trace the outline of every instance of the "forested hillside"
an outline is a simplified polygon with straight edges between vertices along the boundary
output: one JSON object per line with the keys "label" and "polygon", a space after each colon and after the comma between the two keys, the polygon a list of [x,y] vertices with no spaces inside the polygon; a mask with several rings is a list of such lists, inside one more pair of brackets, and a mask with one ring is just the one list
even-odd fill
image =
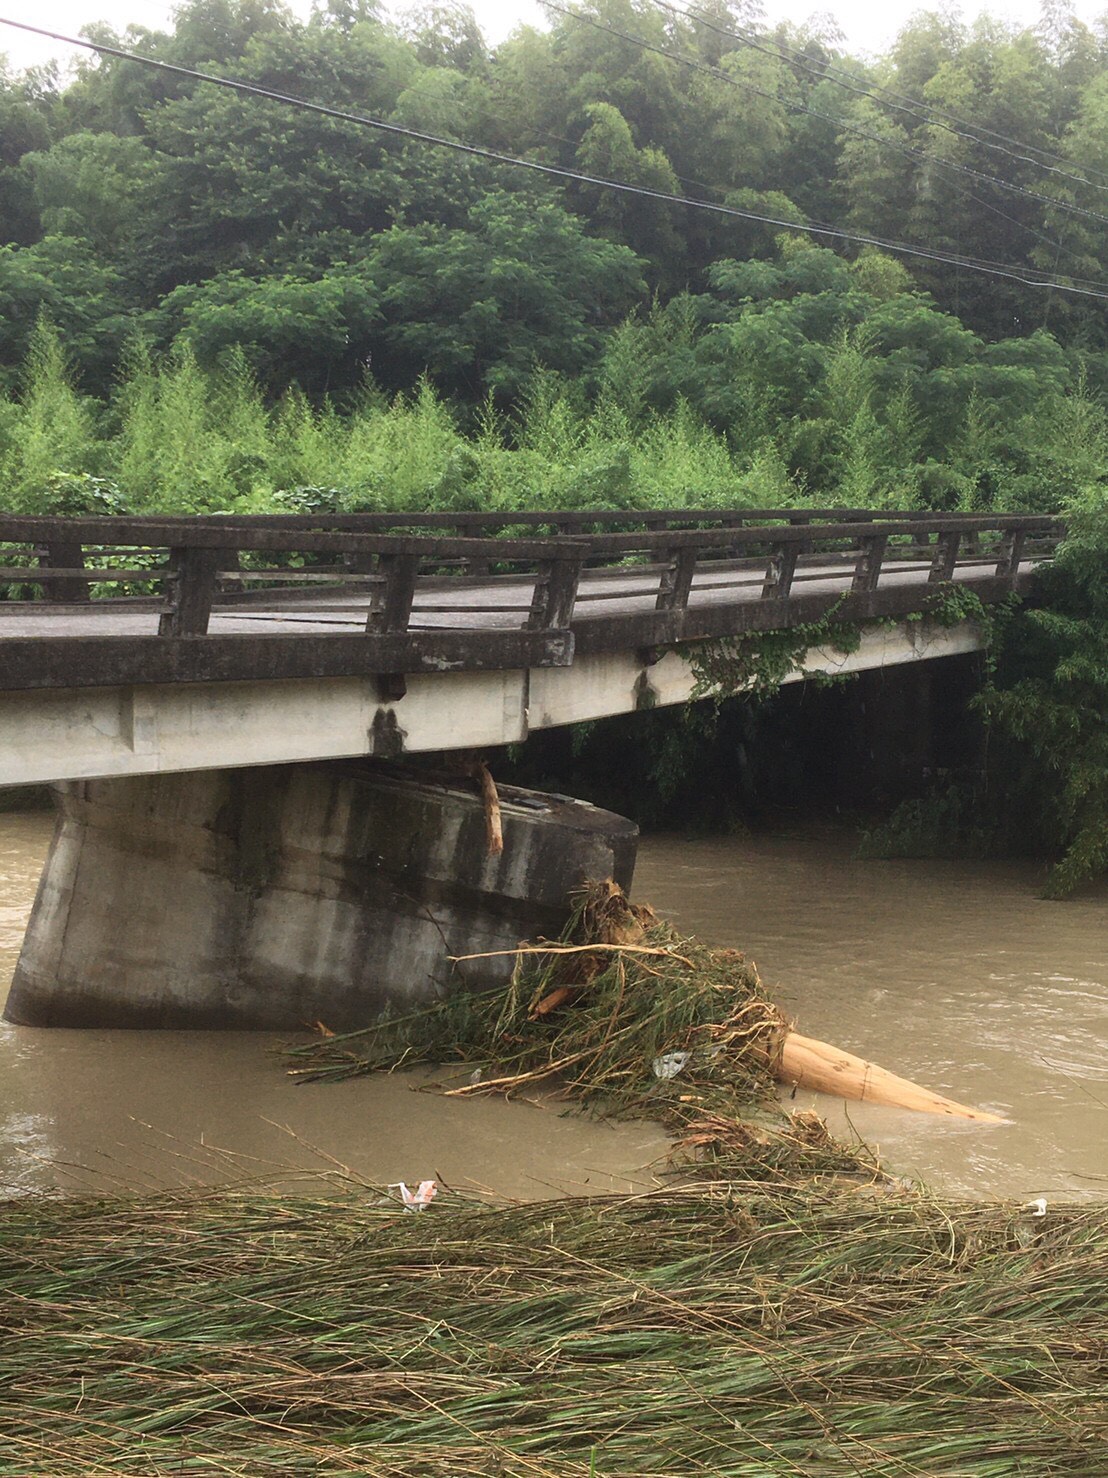
{"label": "forested hillside", "polygon": [[266,506],[276,493],[315,488],[353,504],[835,500],[954,507],[1050,507],[1101,475],[1105,461],[1101,392],[1108,379],[1108,41],[1051,4],[1033,31],[920,14],[884,58],[864,64],[840,52],[832,29],[776,27],[748,6],[711,0],[691,15],[658,0],[608,0],[551,12],[550,32],[522,29],[493,52],[465,8],[430,5],[394,25],[364,0],[325,0],[306,24],[273,0],[190,0],[171,33],[91,31],[96,39],[416,130],[659,192],[959,258],[934,260],[538,174],[107,57],[85,57],[73,78],[4,74],[0,95],[0,462],[17,507],[66,506],[97,496],[90,474],[135,508]]}

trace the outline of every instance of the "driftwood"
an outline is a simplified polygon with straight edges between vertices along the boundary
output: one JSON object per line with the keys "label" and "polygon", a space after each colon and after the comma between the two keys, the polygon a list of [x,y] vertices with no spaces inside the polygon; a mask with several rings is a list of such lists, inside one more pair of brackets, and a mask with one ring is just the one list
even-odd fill
{"label": "driftwood", "polygon": [[984,1123],[1004,1123],[1003,1118],[980,1109],[965,1106],[898,1076],[875,1064],[827,1043],[790,1031],[783,1037],[774,1068],[775,1077],[784,1084],[828,1093],[845,1099],[868,1102],[957,1117]]}
{"label": "driftwood", "polygon": [[484,805],[486,825],[487,851],[489,856],[500,855],[503,851],[502,818],[498,790],[487,764],[482,760],[474,758],[466,767],[467,773],[477,781]]}

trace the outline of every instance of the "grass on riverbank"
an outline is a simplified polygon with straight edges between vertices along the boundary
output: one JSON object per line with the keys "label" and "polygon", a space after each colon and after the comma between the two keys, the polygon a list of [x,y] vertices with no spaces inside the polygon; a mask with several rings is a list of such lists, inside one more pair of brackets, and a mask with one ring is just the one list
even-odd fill
{"label": "grass on riverbank", "polygon": [[161,1199],[9,1203],[1,1213],[0,1474],[74,1475],[361,1473],[467,1478],[653,1474],[915,1475],[919,1478],[1100,1478],[1108,1436],[1108,1216],[1102,1208],[1051,1208],[1040,1218],[1007,1207],[954,1205],[841,1177],[811,1179],[778,1147],[769,1161],[749,1145],[722,1180],[678,1192],[489,1209],[446,1195],[420,1216],[371,1195],[310,1201],[193,1192]]}

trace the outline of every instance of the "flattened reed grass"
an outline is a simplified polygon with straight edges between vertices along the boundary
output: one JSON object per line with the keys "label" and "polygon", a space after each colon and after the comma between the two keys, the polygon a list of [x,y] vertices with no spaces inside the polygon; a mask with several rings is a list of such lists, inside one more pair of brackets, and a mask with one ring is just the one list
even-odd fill
{"label": "flattened reed grass", "polygon": [[915,1475],[919,1478],[1103,1478],[1108,1440],[1108,1218],[1102,1208],[1057,1207],[1035,1220],[1010,1207],[941,1204],[921,1194],[884,1193],[843,1180],[798,1180],[749,1156],[750,1176],[634,1198],[576,1199],[490,1210],[447,1195],[419,1216],[372,1196],[291,1201],[199,1192],[148,1200],[9,1203],[0,1216],[0,1474],[78,1475],[361,1473],[476,1478],[492,1475],[693,1474]]}

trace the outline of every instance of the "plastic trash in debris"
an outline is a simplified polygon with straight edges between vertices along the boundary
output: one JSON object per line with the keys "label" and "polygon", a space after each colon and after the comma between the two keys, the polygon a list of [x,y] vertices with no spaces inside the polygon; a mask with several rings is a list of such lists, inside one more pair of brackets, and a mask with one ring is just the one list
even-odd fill
{"label": "plastic trash in debris", "polygon": [[675,1078],[683,1069],[689,1060],[691,1054],[686,1051],[675,1051],[658,1056],[654,1059],[652,1066],[655,1077],[665,1080]]}
{"label": "plastic trash in debris", "polygon": [[1047,1217],[1047,1201],[1045,1197],[1039,1196],[1020,1208],[1020,1215],[1015,1225],[1015,1240],[1022,1249],[1027,1249],[1035,1245],[1046,1229],[1036,1224]]}
{"label": "plastic trash in debris", "polygon": [[418,1212],[426,1208],[435,1197],[437,1190],[437,1183],[433,1180],[424,1180],[419,1183],[418,1188],[414,1191],[410,1190],[404,1182],[390,1183],[387,1189],[399,1189],[403,1203],[406,1209]]}

